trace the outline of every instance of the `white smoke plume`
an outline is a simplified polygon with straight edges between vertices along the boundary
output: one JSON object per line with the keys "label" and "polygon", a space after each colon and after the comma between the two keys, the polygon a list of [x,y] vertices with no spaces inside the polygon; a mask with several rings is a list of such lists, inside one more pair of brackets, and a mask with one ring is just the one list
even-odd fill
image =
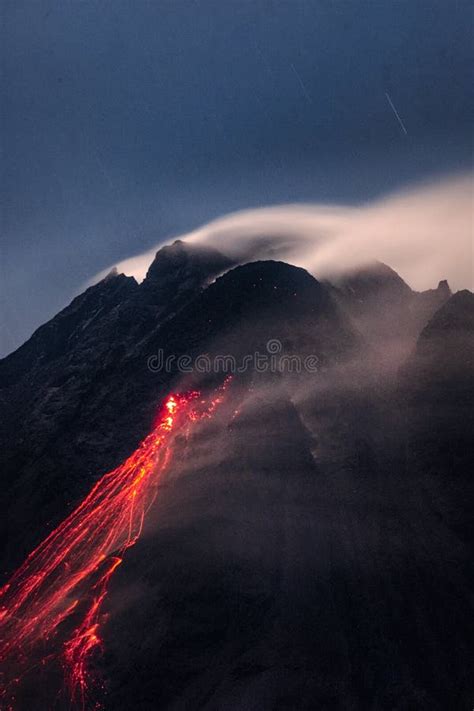
{"label": "white smoke plume", "polygon": [[[447,278],[453,290],[473,287],[473,175],[465,174],[399,191],[360,206],[295,204],[275,206],[236,212],[215,220],[191,232],[179,236],[181,240],[215,247],[242,262],[258,259],[281,259],[305,268],[318,277],[330,277],[377,259],[390,265],[415,289],[421,290],[435,286],[439,280]],[[126,260],[116,265],[119,271],[143,279],[158,247]],[[96,279],[101,277],[110,270],[104,270]]]}

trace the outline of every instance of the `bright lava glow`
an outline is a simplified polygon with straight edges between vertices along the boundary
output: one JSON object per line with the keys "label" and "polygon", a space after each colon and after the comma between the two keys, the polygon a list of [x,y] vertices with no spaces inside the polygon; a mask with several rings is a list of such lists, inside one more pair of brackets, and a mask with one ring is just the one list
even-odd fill
{"label": "bright lava glow", "polygon": [[[29,556],[0,592],[0,663],[5,671],[0,679],[0,693],[1,709],[16,709],[18,690],[26,674],[59,661],[62,665],[72,705],[85,708],[90,684],[89,664],[91,653],[101,646],[100,623],[104,621],[102,606],[108,590],[108,585],[126,550],[136,543],[141,534],[145,515],[155,497],[160,476],[170,462],[175,434],[195,422],[210,417],[221,402],[228,378],[211,399],[203,399],[199,392],[168,396],[153,430],[125,462],[101,478],[82,502]],[[94,702],[90,707],[99,708]]]}

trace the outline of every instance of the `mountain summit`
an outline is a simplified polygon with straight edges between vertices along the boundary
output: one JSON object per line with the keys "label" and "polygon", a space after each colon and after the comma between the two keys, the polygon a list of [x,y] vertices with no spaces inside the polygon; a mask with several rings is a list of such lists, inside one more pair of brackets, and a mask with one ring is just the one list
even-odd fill
{"label": "mountain summit", "polygon": [[176,297],[176,291],[182,296],[190,294],[203,287],[213,278],[230,268],[234,264],[231,260],[216,249],[190,244],[177,239],[173,244],[159,248],[147,272],[142,288],[156,299],[157,303],[168,303]]}

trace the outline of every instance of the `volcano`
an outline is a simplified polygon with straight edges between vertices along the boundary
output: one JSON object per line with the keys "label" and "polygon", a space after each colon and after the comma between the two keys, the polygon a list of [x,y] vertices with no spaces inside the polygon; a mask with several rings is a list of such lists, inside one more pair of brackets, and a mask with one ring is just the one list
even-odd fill
{"label": "volcano", "polygon": [[[83,293],[0,364],[3,540],[2,657],[4,704],[20,711],[79,708],[148,711],[166,709],[240,710],[464,708],[472,701],[472,618],[470,588],[472,471],[473,307],[471,292],[451,293],[446,283],[420,295],[386,265],[374,264],[335,283],[321,282],[304,270],[282,262],[262,261],[238,265],[219,252],[178,242],[159,251],[143,283],[113,272]],[[269,354],[268,344],[277,342],[284,356],[315,359],[317,369],[286,371],[277,368],[180,372],[178,357],[231,356],[238,365],[247,354]],[[149,367],[158,352],[175,357],[168,370]]]}

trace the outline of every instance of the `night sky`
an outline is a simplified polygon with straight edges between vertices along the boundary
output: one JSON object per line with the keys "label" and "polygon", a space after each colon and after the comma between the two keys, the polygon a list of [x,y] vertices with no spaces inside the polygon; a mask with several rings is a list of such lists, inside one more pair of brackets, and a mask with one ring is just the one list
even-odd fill
{"label": "night sky", "polygon": [[232,210],[289,202],[323,202],[356,204],[414,182],[467,170],[471,163],[472,79],[472,17],[470,3],[463,0],[137,0],[4,0],[2,40],[2,354],[13,349],[63,306],[101,269]]}

